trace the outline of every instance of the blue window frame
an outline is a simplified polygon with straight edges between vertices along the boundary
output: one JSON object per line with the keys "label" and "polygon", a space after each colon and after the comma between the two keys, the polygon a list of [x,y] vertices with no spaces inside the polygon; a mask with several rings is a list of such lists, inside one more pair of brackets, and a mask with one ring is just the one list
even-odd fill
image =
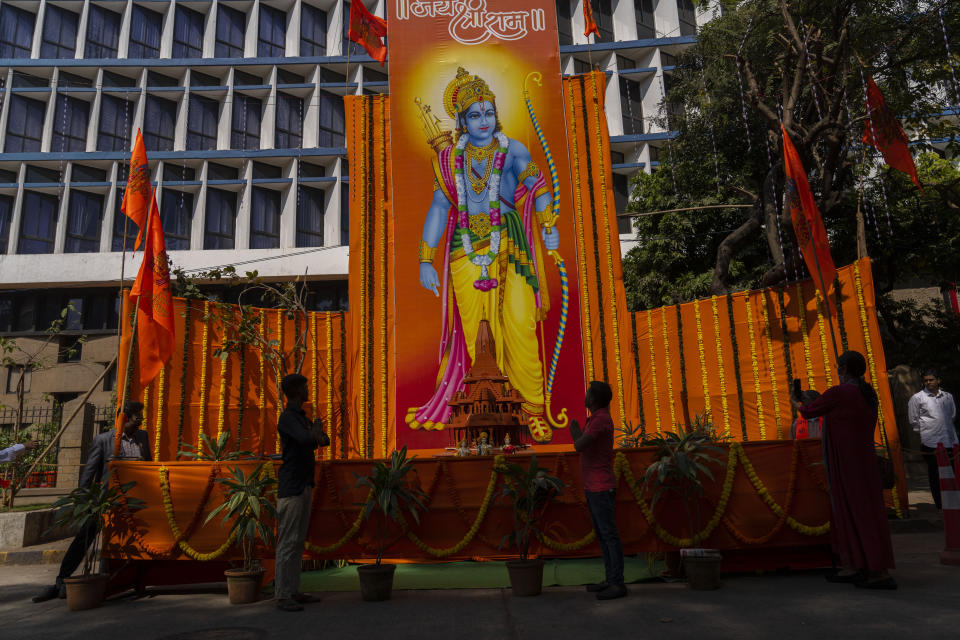
{"label": "blue window frame", "polygon": [[281,192],[258,187],[254,187],[252,191],[250,249],[279,248],[280,242]]}
{"label": "blue window frame", "polygon": [[303,187],[298,188],[298,198],[296,236],[296,247],[319,247],[324,245],[324,200],[325,194],[323,190]]}
{"label": "blue window frame", "polygon": [[302,121],[303,99],[292,96],[278,91],[277,96],[276,128],[274,148],[283,149],[300,147],[302,143]]}
{"label": "blue window frame", "polygon": [[10,225],[12,220],[14,200],[13,196],[4,195],[0,195],[0,255],[5,254],[8,246]]}
{"label": "blue window frame", "polygon": [[231,147],[235,149],[256,150],[260,148],[260,137],[262,114],[262,103],[260,99],[235,93],[233,106],[232,121]]}
{"label": "blue window frame", "polygon": [[204,15],[191,9],[177,5],[176,10],[172,54],[174,58],[197,58],[202,57],[204,22]]}
{"label": "blue window frame", "polygon": [[0,10],[0,58],[27,58],[31,57],[32,43],[36,16],[32,13],[5,3]]}
{"label": "blue window frame", "polygon": [[162,24],[162,14],[155,12],[135,4],[131,13],[130,40],[128,54],[128,58],[159,58],[160,50],[160,40]]}
{"label": "blue window frame", "polygon": [[44,254],[53,253],[59,209],[59,200],[56,195],[31,191],[26,191],[24,195],[20,234],[18,245],[18,254]]}
{"label": "blue window frame", "polygon": [[196,150],[213,150],[217,148],[217,131],[219,116],[219,105],[217,101],[197,95],[190,95],[187,131],[187,149]]}
{"label": "blue window frame", "polygon": [[148,95],[147,99],[144,124],[144,142],[147,150],[160,151],[172,151],[174,147],[174,134],[177,116],[177,103],[172,101],[154,96]]}
{"label": "blue window frame", "polygon": [[5,145],[5,152],[35,152],[40,151],[44,116],[47,106],[46,102],[26,98],[14,93],[10,98],[10,102]]}
{"label": "blue window frame", "polygon": [[95,4],[90,4],[87,27],[87,41],[84,53],[84,58],[116,58],[118,54],[118,49],[121,15]]}
{"label": "blue window frame", "polygon": [[41,43],[40,58],[73,58],[75,54],[77,28],[79,16],[75,13],[66,10],[60,7],[47,3],[46,8]]}
{"label": "blue window frame", "polygon": [[64,251],[68,253],[87,253],[99,251],[101,226],[103,214],[103,195],[76,190],[71,190]]}
{"label": "blue window frame", "polygon": [[101,151],[123,151],[129,149],[130,132],[135,112],[135,103],[103,93],[101,101],[101,108],[98,133],[97,149]]}
{"label": "blue window frame", "polygon": [[326,11],[304,3],[301,9],[301,29],[300,56],[326,56],[327,26],[328,16]]}
{"label": "blue window frame", "polygon": [[[121,187],[115,197],[115,209],[112,241],[111,246],[111,251],[122,251],[125,247],[130,251],[133,247],[140,228],[121,211],[124,185],[120,185]],[[124,235],[126,235],[126,241],[124,244]]]}
{"label": "blue window frame", "polygon": [[219,58],[242,58],[244,53],[245,28],[246,24],[245,14],[220,3],[217,7],[217,20],[215,46],[215,56]]}
{"label": "blue window frame", "polygon": [[207,198],[204,243],[204,249],[233,249],[235,245],[235,223],[237,211],[237,194],[231,191],[209,188],[207,192]]}
{"label": "blue window frame", "polygon": [[286,25],[286,14],[281,10],[261,4],[259,18],[258,49],[258,57],[282,57],[285,53]]}
{"label": "blue window frame", "polygon": [[53,135],[51,145],[51,152],[78,151],[85,151],[89,116],[90,104],[86,101],[61,94],[57,96],[53,121]]}
{"label": "blue window frame", "polygon": [[161,208],[161,217],[167,250],[190,250],[190,233],[192,224],[193,206],[193,194],[165,188],[162,195]]}
{"label": "blue window frame", "polygon": [[345,114],[343,97],[321,90],[319,94],[319,128],[318,147],[334,147],[339,148],[345,146]]}

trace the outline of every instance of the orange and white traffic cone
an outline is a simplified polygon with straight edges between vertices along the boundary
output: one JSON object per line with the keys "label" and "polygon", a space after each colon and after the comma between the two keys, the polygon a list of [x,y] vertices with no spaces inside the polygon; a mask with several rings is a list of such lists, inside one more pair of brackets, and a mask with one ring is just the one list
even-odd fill
{"label": "orange and white traffic cone", "polygon": [[960,473],[960,458],[955,459],[952,465],[943,443],[939,443],[936,452],[939,470],[943,518],[946,542],[945,548],[940,555],[941,564],[960,565],[960,489],[957,478]]}

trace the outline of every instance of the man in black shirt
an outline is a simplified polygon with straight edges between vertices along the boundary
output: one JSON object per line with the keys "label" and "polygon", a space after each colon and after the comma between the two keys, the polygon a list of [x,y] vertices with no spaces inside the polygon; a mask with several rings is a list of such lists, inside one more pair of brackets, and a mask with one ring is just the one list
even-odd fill
{"label": "man in black shirt", "polygon": [[320,601],[319,599],[299,592],[301,560],[310,517],[311,500],[314,481],[315,449],[330,443],[319,424],[311,424],[301,406],[308,400],[307,379],[299,374],[289,374],[281,382],[281,388],[287,400],[287,405],[278,422],[278,430],[281,442],[283,463],[278,472],[279,487],[277,507],[278,515],[278,537],[276,550],[275,595],[278,608],[285,611],[301,611],[304,603]]}

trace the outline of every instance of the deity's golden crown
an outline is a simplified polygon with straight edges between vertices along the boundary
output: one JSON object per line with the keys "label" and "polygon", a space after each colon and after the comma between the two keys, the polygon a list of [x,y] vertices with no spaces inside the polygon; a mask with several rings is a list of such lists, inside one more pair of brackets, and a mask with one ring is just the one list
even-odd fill
{"label": "deity's golden crown", "polygon": [[445,109],[450,118],[456,120],[457,115],[461,113],[474,103],[480,101],[486,101],[495,102],[495,96],[485,81],[478,76],[469,74],[464,68],[459,67],[455,79],[450,82],[445,90],[443,100]]}

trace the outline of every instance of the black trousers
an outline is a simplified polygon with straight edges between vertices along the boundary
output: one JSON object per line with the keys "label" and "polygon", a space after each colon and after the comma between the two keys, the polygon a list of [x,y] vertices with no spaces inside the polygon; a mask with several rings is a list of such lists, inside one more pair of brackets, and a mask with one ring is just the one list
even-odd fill
{"label": "black trousers", "polygon": [[[928,477],[931,492],[937,509],[942,509],[940,482],[939,475],[939,465],[936,456],[936,449],[922,445],[921,449],[923,453],[923,457],[927,465]],[[949,447],[946,451],[949,459],[953,460],[953,449]]]}
{"label": "black trousers", "polygon": [[624,560],[622,546],[616,523],[615,488],[606,491],[598,492],[585,491],[586,498],[595,532],[601,547],[604,563],[606,584],[624,585]]}
{"label": "black trousers", "polygon": [[88,548],[94,541],[99,532],[100,526],[100,520],[95,520],[84,529],[80,530],[75,537],[68,548],[61,563],[59,573],[56,580],[58,586],[62,584],[64,579],[72,576],[72,575],[82,563],[86,554]]}

